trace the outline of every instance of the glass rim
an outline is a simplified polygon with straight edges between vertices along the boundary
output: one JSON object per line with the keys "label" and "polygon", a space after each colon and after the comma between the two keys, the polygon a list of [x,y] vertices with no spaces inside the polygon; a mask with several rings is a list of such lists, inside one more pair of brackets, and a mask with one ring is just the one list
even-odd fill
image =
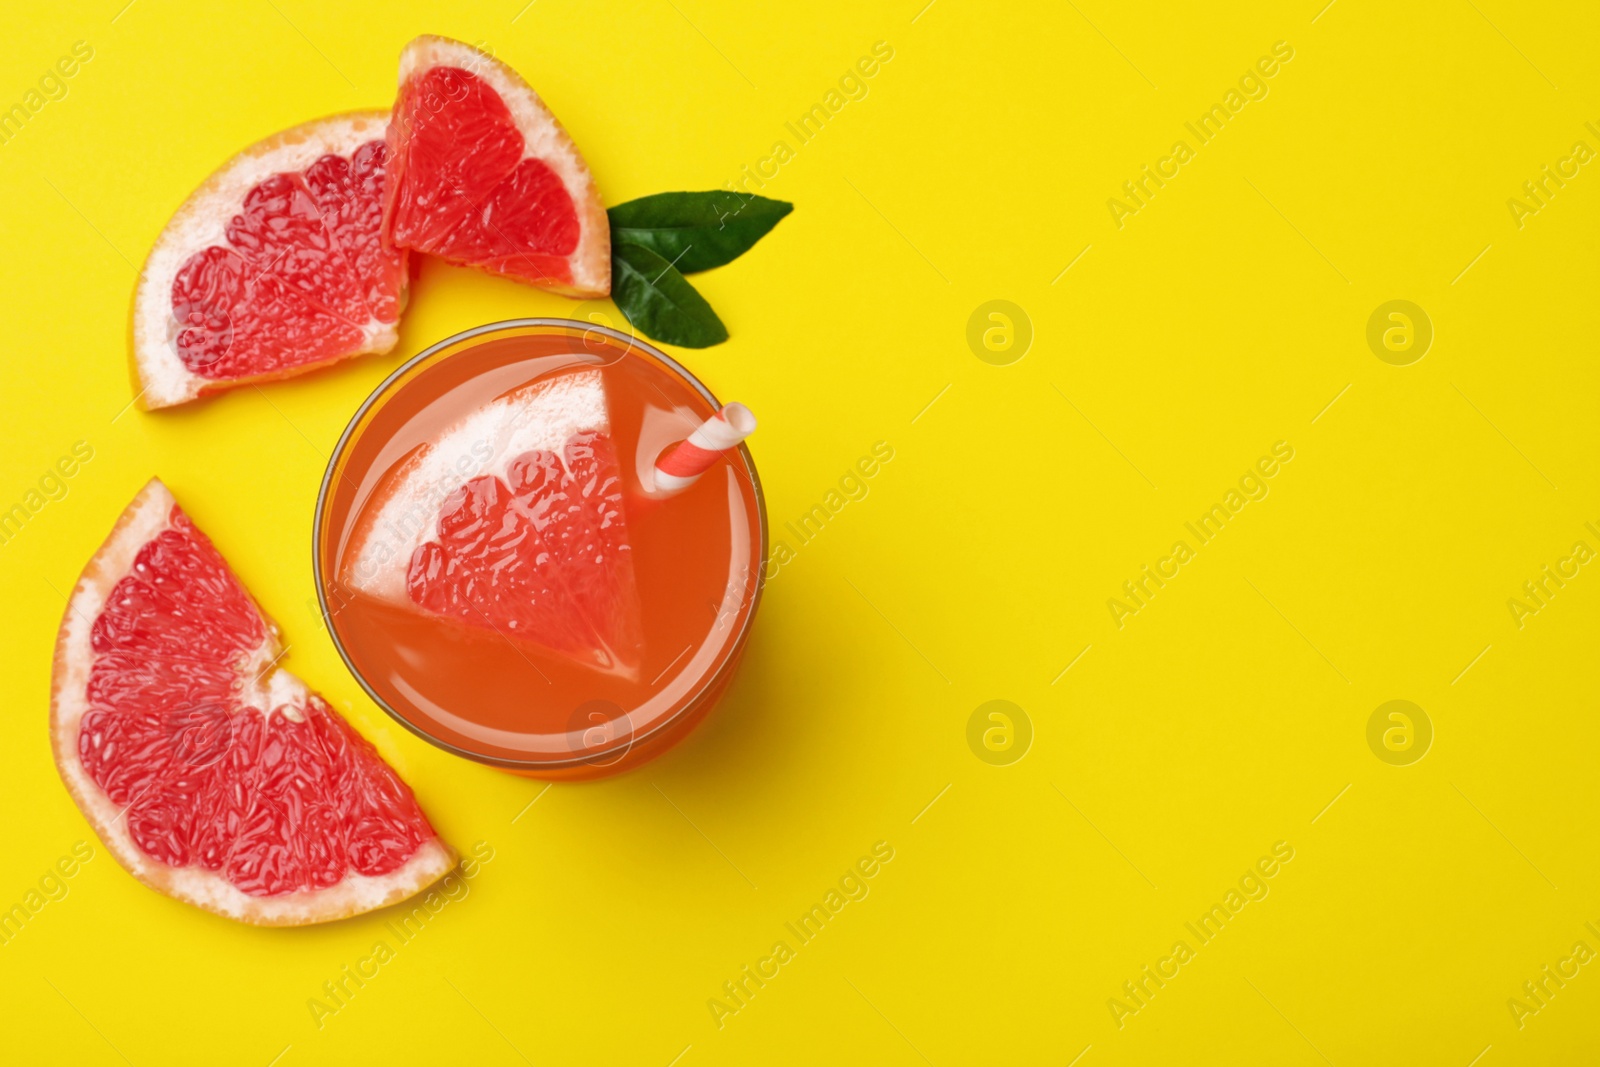
{"label": "glass rim", "polygon": [[[616,747],[560,758],[515,759],[483,755],[438,737],[410,720],[379,695],[353,661],[336,628],[324,583],[321,546],[325,513],[335,473],[363,418],[408,372],[445,349],[480,336],[513,329],[547,327],[587,333],[593,331],[648,353],[685,381],[716,410],[722,406],[710,389],[681,363],[640,337],[608,327],[566,318],[537,317],[500,320],[457,332],[423,349],[396,368],[375,387],[352,414],[331,454],[318,492],[311,533],[314,585],[323,623],[344,665],[366,694],[397,723],[434,746],[471,761],[510,770],[563,770],[592,764],[619,751]],[[737,663],[747,641],[763,593],[769,531],[763,490],[757,469],[745,442],[736,446],[749,477],[754,499],[759,545],[755,565],[754,591],[744,620],[717,669],[706,676],[677,710],[642,732],[630,732],[614,763],[622,761],[634,748],[689,716]]]}

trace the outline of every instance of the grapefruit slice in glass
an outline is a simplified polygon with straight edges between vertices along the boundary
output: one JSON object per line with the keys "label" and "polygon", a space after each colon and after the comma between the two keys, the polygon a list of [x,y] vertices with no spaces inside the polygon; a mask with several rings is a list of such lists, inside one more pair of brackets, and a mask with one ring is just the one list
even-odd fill
{"label": "grapefruit slice in glass", "polygon": [[390,167],[386,179],[384,229],[392,244],[580,298],[603,297],[610,292],[610,240],[608,220],[591,175],[574,143],[534,90],[512,68],[472,46],[428,34],[411,41],[402,52],[399,73],[400,86],[389,128]]}
{"label": "grapefruit slice in glass", "polygon": [[456,855],[435,833],[406,784],[328,704],[275,662],[284,654],[277,630],[163,484],[153,479],[127,508],[73,590],[55,648],[50,731],[56,763],[68,790],[112,855],[141,882],[172,897],[240,921],[265,925],[299,925],[342,918],[404,900],[448,873]]}
{"label": "grapefruit slice in glass", "polygon": [[388,471],[365,506],[345,557],[341,578],[346,585],[384,601],[496,633],[509,640],[530,642],[593,668],[631,676],[637,673],[642,630],[632,554],[623,507],[622,473],[611,437],[603,379],[598,370],[579,370],[537,380],[490,401],[412,451]]}
{"label": "grapefruit slice in glass", "polygon": [[388,161],[385,112],[355,112],[306,123],[254,144],[220,168],[186,200],[161,232],[140,273],[132,310],[131,349],[140,406],[151,409],[174,405],[220,389],[297,374],[357,354],[387,352],[397,341],[397,322],[406,294],[405,252],[386,247],[381,239],[382,193]]}

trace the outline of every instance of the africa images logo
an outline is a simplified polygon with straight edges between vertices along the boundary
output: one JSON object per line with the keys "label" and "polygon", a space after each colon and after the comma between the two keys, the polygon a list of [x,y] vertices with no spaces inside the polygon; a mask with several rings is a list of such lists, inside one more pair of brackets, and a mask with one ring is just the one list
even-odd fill
{"label": "africa images logo", "polygon": [[1144,564],[1139,575],[1123,583],[1124,598],[1112,597],[1105,602],[1112,621],[1118,630],[1123,629],[1128,618],[1136,615],[1147,606],[1166,585],[1180,574],[1183,566],[1196,558],[1198,549],[1210,543],[1249,503],[1264,500],[1270,493],[1269,480],[1276,476],[1295,456],[1295,450],[1289,442],[1281,440],[1272,445],[1270,454],[1263,454],[1239,478],[1235,487],[1231,487],[1196,520],[1183,525],[1196,541],[1195,547],[1182,538],[1174,542],[1168,555],[1158,558],[1153,565]]}
{"label": "africa images logo", "polygon": [[29,88],[18,101],[7,107],[0,105],[0,144],[7,144],[21,133],[22,129],[51,102],[63,100],[71,90],[68,81],[81,71],[81,67],[94,59],[95,50],[87,41],[79,40],[72,45],[70,54],[62,56],[38,78],[36,87]]}
{"label": "africa images logo", "polygon": [[1110,197],[1106,204],[1112,222],[1119,231],[1124,228],[1126,218],[1140,212],[1169,181],[1176,179],[1184,166],[1197,157],[1199,147],[1204,147],[1221,134],[1228,123],[1236,118],[1250,102],[1264,100],[1270,92],[1268,81],[1295,57],[1295,50],[1287,41],[1273,43],[1270,55],[1263,55],[1238,79],[1236,88],[1230,87],[1219,102],[1212,105],[1194,121],[1183,124],[1195,140],[1196,148],[1183,139],[1175,141],[1168,154],[1157,159],[1155,163],[1142,165],[1142,174],[1122,183],[1123,198]]}
{"label": "africa images logo", "polygon": [[1273,843],[1270,854],[1259,857],[1224,894],[1220,902],[1216,902],[1195,921],[1183,924],[1196,943],[1192,946],[1186,938],[1175,940],[1168,955],[1158,958],[1154,965],[1146,964],[1135,978],[1124,982],[1121,995],[1107,998],[1106,1006],[1119,1031],[1126,1025],[1126,1020],[1142,1011],[1154,997],[1181,973],[1181,969],[1197,957],[1199,949],[1210,944],[1250,903],[1263,901],[1270,893],[1269,881],[1295,858],[1295,849],[1287,842],[1281,840]]}
{"label": "africa images logo", "polygon": [[864,901],[870,892],[870,882],[895,856],[895,850],[888,842],[880,840],[873,845],[870,854],[861,857],[837,879],[837,888],[830,887],[819,902],[814,904],[796,920],[784,923],[784,928],[793,939],[793,945],[787,938],[775,941],[768,955],[758,959],[754,965],[746,964],[734,978],[723,983],[721,996],[707,999],[707,1007],[717,1028],[722,1029],[728,1019],[747,1007],[756,994],[779,976],[781,969],[795,959],[799,950],[815,939],[850,903]]}

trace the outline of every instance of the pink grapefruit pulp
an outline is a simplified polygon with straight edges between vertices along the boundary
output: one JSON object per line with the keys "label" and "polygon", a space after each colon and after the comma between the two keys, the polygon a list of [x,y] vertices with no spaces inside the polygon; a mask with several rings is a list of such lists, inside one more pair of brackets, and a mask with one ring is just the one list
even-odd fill
{"label": "pink grapefruit pulp", "polygon": [[283,652],[278,633],[207,538],[194,526],[162,483],[153,479],[127,508],[75,587],[57,639],[50,725],[55,758],[64,783],[109,850],[135,877],[163,893],[240,921],[269,925],[296,925],[340,918],[403,900],[435,881],[455,864],[454,852],[440,840],[407,787],[367,742],[300,680],[276,665]]}

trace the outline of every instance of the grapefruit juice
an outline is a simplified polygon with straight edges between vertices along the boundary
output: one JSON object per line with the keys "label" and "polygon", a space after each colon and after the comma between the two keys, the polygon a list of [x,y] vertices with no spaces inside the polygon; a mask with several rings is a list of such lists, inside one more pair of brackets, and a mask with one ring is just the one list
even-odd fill
{"label": "grapefruit juice", "polygon": [[[417,356],[380,387],[353,420],[331,461],[317,509],[315,561],[323,614],[343,658],[370,695],[405,726],[446,749],[508,769],[542,777],[593,777],[634,767],[680,739],[719,699],[737,663],[755,608],[765,547],[765,510],[748,450],[732,450],[687,490],[666,499],[653,492],[655,458],[719,409],[711,393],[672,360],[633,337],[564,320],[525,320],[468,331]],[[568,437],[566,448],[509,455],[545,429],[603,387],[605,431]],[[572,535],[547,523],[559,504],[577,515],[580,505],[606,515]],[[395,487],[433,470],[432,494],[395,505]],[[509,405],[529,425],[505,432],[490,416]]]}

